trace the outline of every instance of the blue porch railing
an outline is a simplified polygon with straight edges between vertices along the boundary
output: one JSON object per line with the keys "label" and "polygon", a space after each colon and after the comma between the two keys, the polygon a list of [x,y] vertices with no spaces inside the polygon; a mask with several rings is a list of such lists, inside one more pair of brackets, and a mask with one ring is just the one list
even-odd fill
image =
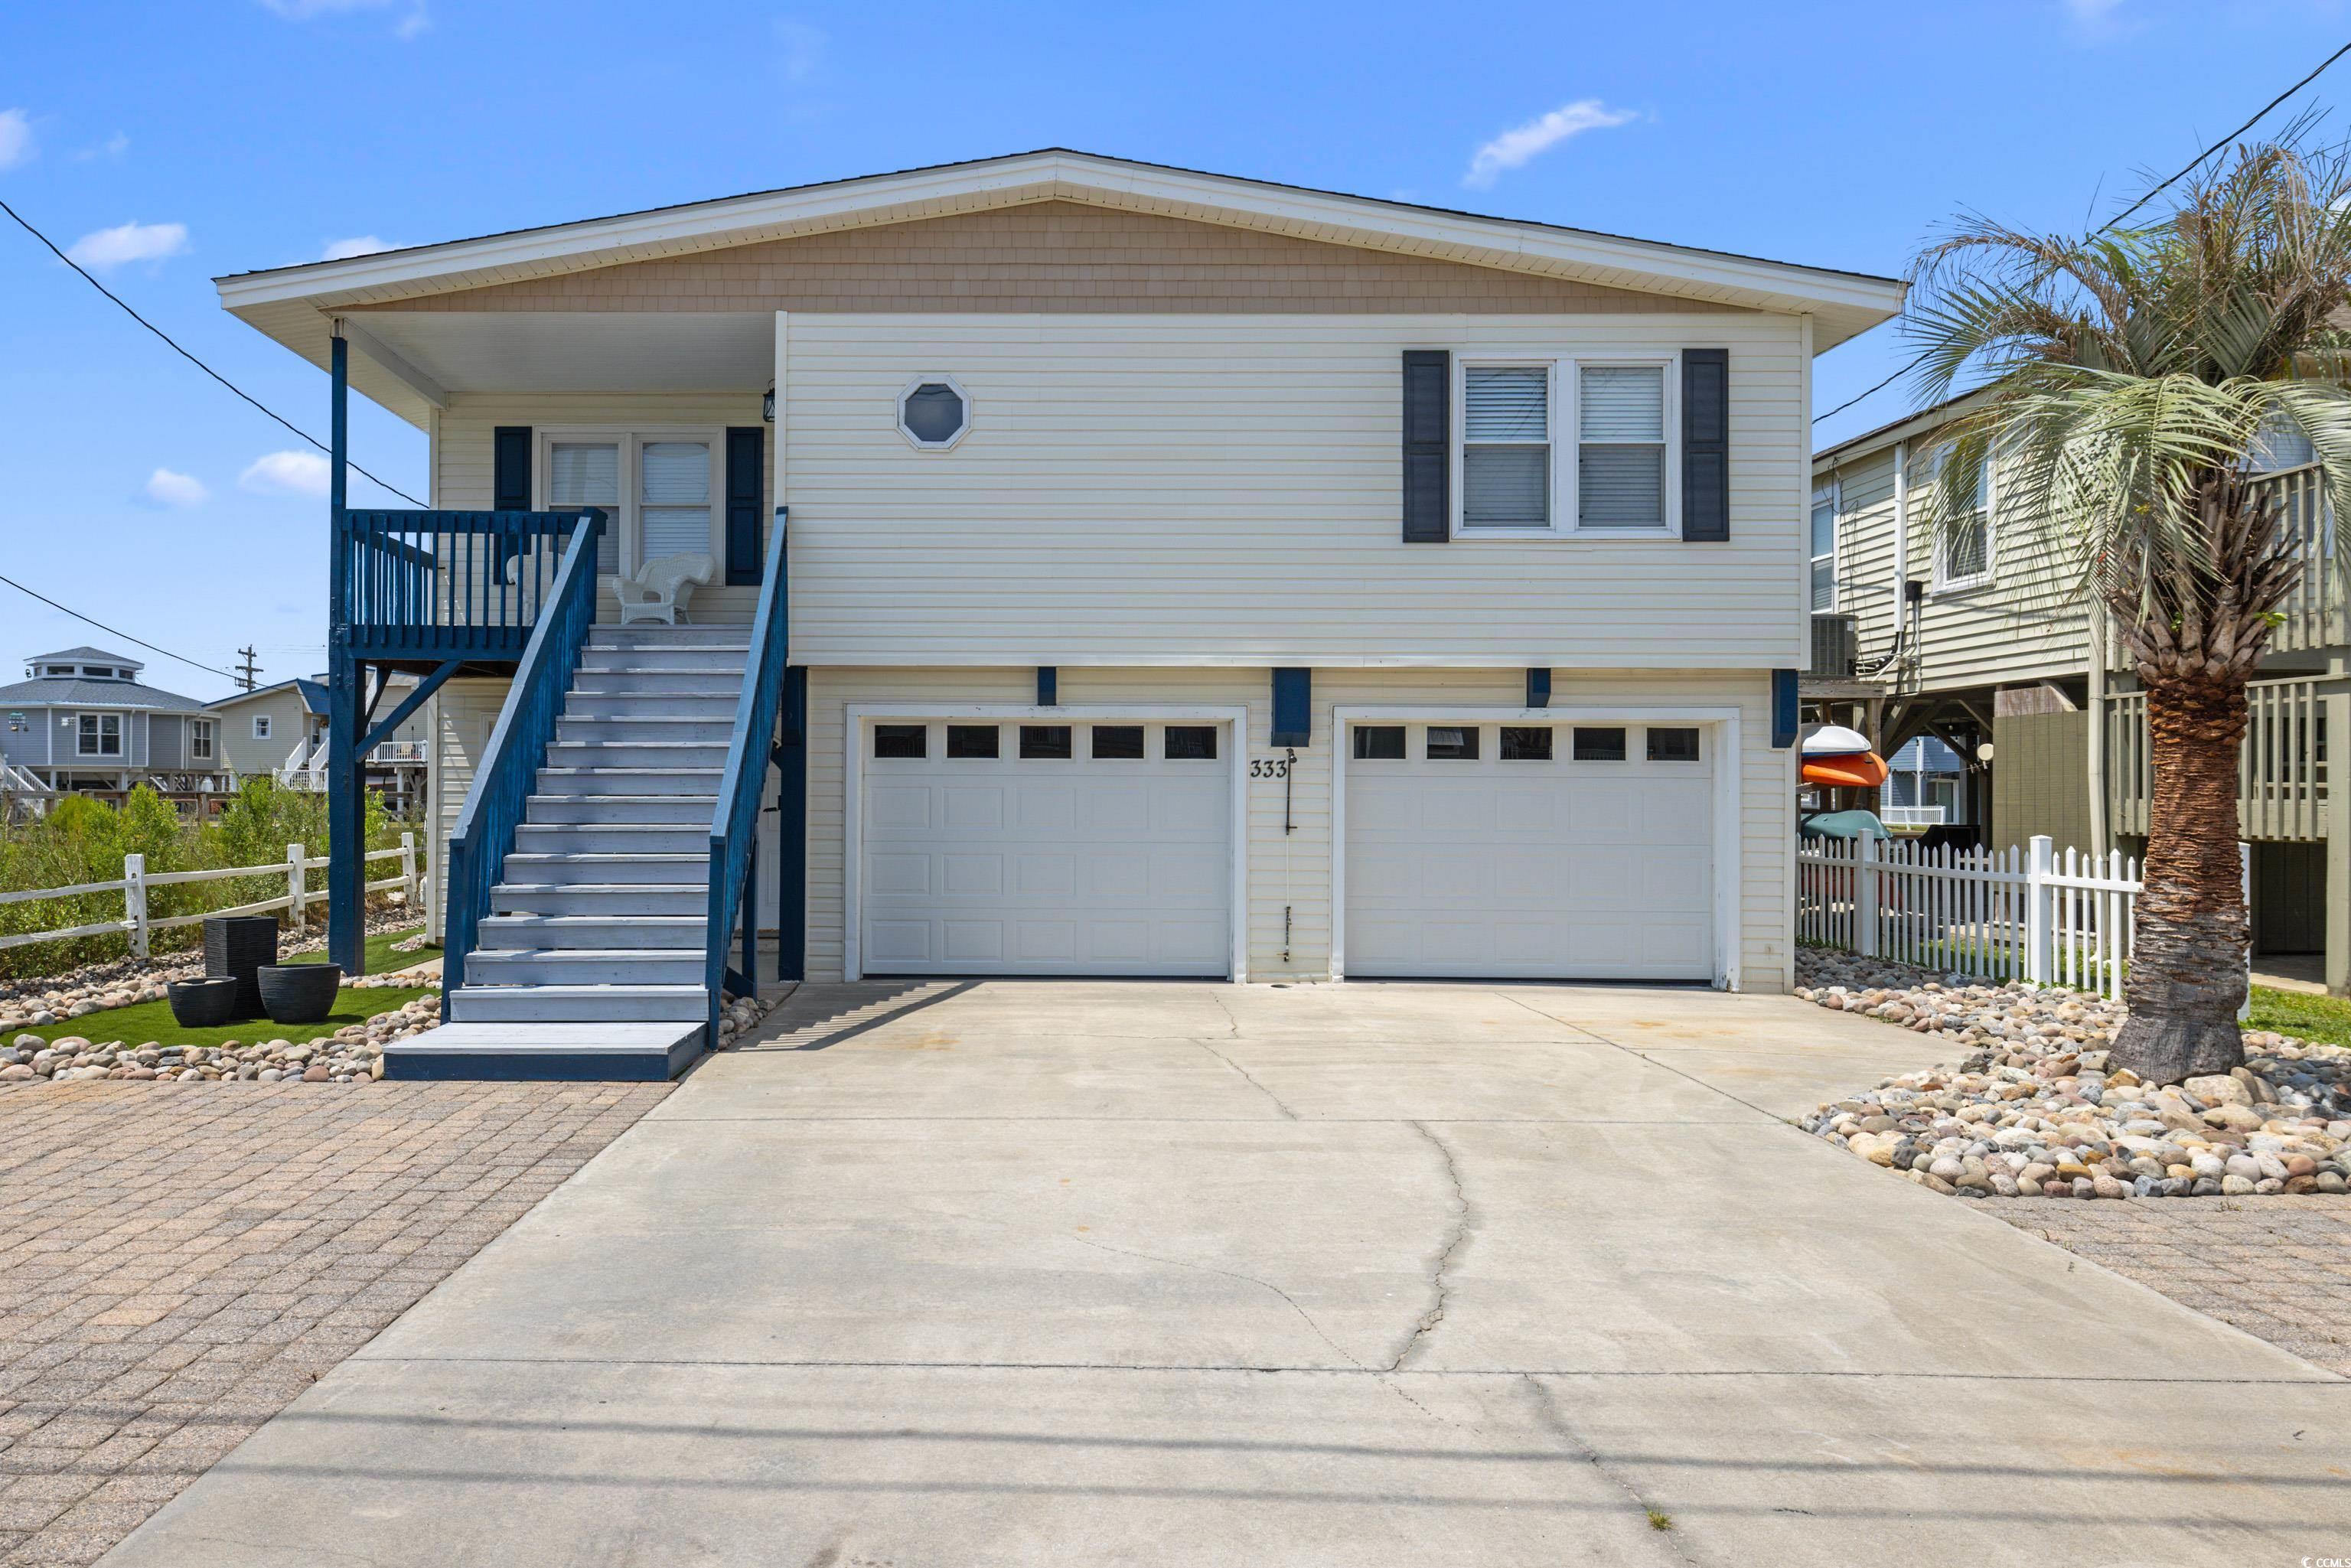
{"label": "blue porch railing", "polygon": [[[709,999],[707,1048],[717,1049],[722,992],[755,995],[757,906],[752,897],[759,800],[773,756],[786,678],[789,636],[787,568],[788,507],[778,507],[769,539],[741,692],[709,837],[710,876],[706,940],[705,982]],[[737,971],[726,963],[739,912],[741,915],[741,967]]]}
{"label": "blue porch railing", "polygon": [[556,598],[563,545],[590,509],[544,512],[346,509],[339,513],[346,548],[339,553],[343,579],[339,598],[348,617],[352,658],[475,657],[511,659],[520,657],[542,612]]}
{"label": "blue porch railing", "polygon": [[[465,964],[507,854],[566,702],[582,646],[595,621],[597,542],[605,520],[601,511],[590,509],[573,517],[568,543],[536,612],[506,704],[486,746],[446,852],[444,894],[446,907],[443,992],[444,1000],[463,985]],[[528,514],[481,514],[518,517]]]}

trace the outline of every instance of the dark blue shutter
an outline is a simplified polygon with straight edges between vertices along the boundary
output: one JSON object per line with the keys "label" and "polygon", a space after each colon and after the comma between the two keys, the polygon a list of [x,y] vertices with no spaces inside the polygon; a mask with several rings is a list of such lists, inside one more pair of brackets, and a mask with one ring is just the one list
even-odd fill
{"label": "dark blue shutter", "polygon": [[1301,747],[1311,745],[1311,668],[1284,667],[1272,670],[1272,710],[1270,745],[1283,747]]}
{"label": "dark blue shutter", "polygon": [[1547,708],[1552,695],[1552,671],[1549,668],[1530,667],[1526,671],[1526,706],[1531,709]]}
{"label": "dark blue shutter", "polygon": [[[532,431],[530,427],[503,426],[494,428],[493,510],[526,512],[532,510],[531,459]],[[510,578],[510,562],[528,550],[529,541],[521,536],[507,540],[491,554],[493,581],[505,584]]]}
{"label": "dark blue shutter", "polygon": [[1800,684],[1798,672],[1791,668],[1771,671],[1771,747],[1783,750],[1795,746],[1801,726]]}
{"label": "dark blue shutter", "polygon": [[1449,537],[1448,517],[1450,503],[1449,461],[1450,355],[1445,350],[1404,350],[1402,357],[1402,539],[1408,543],[1446,542]]}
{"label": "dark blue shutter", "polygon": [[1683,434],[1682,537],[1685,541],[1720,542],[1729,539],[1728,477],[1728,350],[1694,348],[1683,350],[1681,385]]}
{"label": "dark blue shutter", "polygon": [[1046,707],[1058,706],[1058,670],[1056,666],[1036,666],[1036,680],[1037,706]]}
{"label": "dark blue shutter", "polygon": [[764,427],[730,427],[726,432],[726,583],[729,585],[758,585],[761,580],[763,565],[760,531],[763,495]]}

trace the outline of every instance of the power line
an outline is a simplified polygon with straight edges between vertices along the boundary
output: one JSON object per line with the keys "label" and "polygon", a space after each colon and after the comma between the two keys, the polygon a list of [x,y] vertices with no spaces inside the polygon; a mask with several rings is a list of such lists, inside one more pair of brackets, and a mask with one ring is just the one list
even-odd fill
{"label": "power line", "polygon": [[[2298,81],[2282,92],[2236,129],[2204,150],[2198,156],[2147,193],[2094,233],[2103,233],[2120,225],[2147,203],[2209,160],[2215,153],[2233,142],[2264,117],[2313,81],[2346,54],[2351,54],[2351,43],[2345,44]],[[1813,416],[1812,423],[1818,423],[1851,407],[1888,386],[1925,361],[1932,350],[1921,353],[1876,383],[1826,413]]]}
{"label": "power line", "polygon": [[2232,142],[2270,112],[2313,81],[2338,59],[2351,51],[2351,43],[2346,43],[2304,77],[2273,99],[2241,125],[2201,153],[2197,158],[2146,193],[2101,229],[2115,227],[2156,196],[2201,164],[2216,152]]}
{"label": "power line", "polygon": [[[191,352],[110,290],[6,203],[0,200],[0,210],[100,293],[169,347],[231,392],[322,453],[332,455],[331,448],[256,399]],[[424,504],[347,459],[348,467],[420,509]]]}
{"label": "power line", "polygon": [[235,680],[235,673],[191,659],[100,622],[70,608],[4,575],[0,575],[0,581],[71,617],[184,664]]}

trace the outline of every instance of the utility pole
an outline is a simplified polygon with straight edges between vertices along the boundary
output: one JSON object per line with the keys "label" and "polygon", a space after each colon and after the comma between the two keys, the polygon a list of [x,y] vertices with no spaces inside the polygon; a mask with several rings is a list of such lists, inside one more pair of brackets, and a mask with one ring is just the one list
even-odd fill
{"label": "utility pole", "polygon": [[259,668],[256,661],[256,649],[249,645],[236,651],[243,656],[243,662],[237,668],[236,677],[242,689],[248,693],[256,689]]}

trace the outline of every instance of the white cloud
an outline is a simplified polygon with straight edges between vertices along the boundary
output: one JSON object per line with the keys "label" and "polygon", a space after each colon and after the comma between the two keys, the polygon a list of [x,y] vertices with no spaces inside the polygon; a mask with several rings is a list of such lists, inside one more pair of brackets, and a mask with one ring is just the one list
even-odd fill
{"label": "white cloud", "polygon": [[103,158],[110,161],[119,162],[126,155],[131,144],[131,140],[126,133],[118,131],[101,142],[81,150],[72,154],[77,162],[87,162]]}
{"label": "white cloud", "polygon": [[431,27],[431,18],[424,0],[417,0],[412,9],[394,27],[394,36],[403,41],[413,40]]}
{"label": "white cloud", "polygon": [[392,248],[378,236],[369,235],[327,242],[322,254],[322,259],[330,261],[352,258]]}
{"label": "white cloud", "polygon": [[2064,0],[2064,7],[2078,29],[2087,36],[2100,37],[2111,36],[2121,29],[2121,19],[2119,14],[2123,0]]}
{"label": "white cloud", "polygon": [[260,0],[266,8],[287,20],[306,21],[319,16],[383,8],[394,0]]}
{"label": "white cloud", "polygon": [[14,108],[0,111],[0,171],[30,162],[36,152],[34,137],[28,116],[23,109]]}
{"label": "white cloud", "polygon": [[210,497],[205,486],[193,476],[160,467],[155,469],[143,487],[142,495],[146,501],[155,506],[180,508],[194,507],[203,505]]}
{"label": "white cloud", "polygon": [[84,267],[102,271],[132,262],[158,260],[183,253],[186,248],[187,230],[180,224],[142,225],[133,222],[86,235],[68,247],[68,256]]}
{"label": "white cloud", "polygon": [[778,18],[774,24],[774,33],[781,49],[781,68],[783,78],[788,83],[801,84],[810,79],[820,67],[828,37],[822,30],[806,23],[788,18]]}
{"label": "white cloud", "polygon": [[1638,118],[1636,111],[1611,109],[1596,98],[1571,102],[1531,121],[1505,131],[1478,149],[1461,183],[1469,187],[1483,188],[1492,185],[1501,172],[1520,167],[1552,146],[1588,131],[1620,126]]}
{"label": "white cloud", "polygon": [[284,450],[263,455],[241,473],[239,485],[249,491],[324,497],[329,491],[330,469],[328,458],[316,453]]}

